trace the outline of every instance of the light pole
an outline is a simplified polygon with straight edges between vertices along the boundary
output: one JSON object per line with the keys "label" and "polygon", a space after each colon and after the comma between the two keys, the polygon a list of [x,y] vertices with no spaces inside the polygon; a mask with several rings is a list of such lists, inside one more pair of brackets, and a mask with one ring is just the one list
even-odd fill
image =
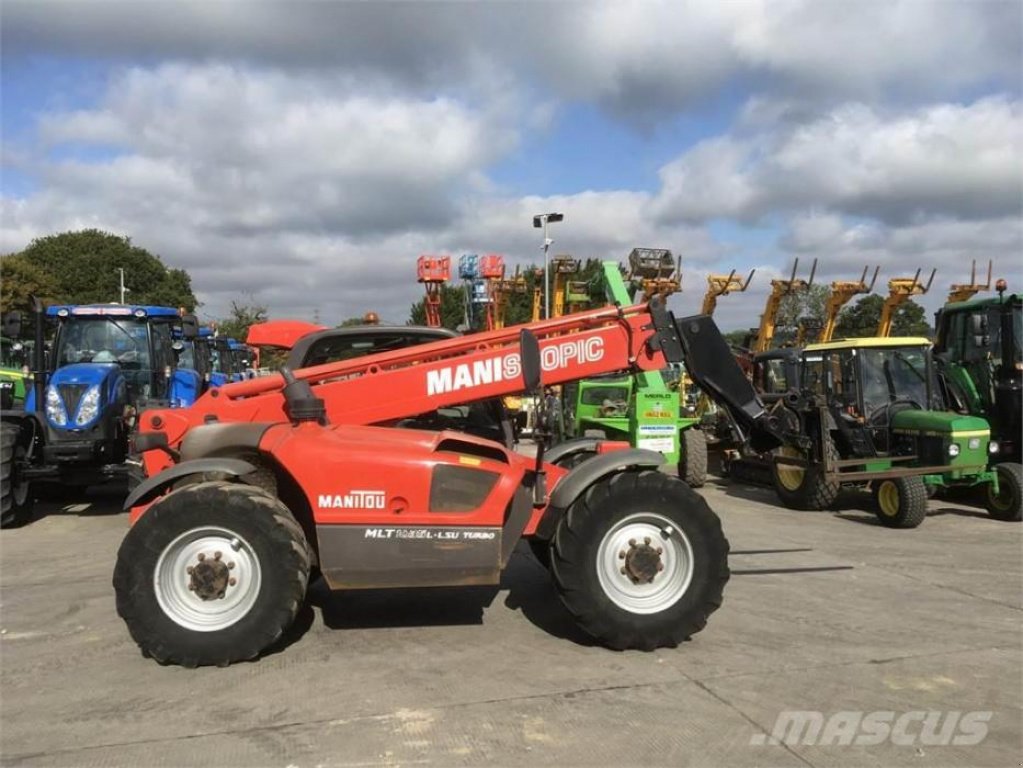
{"label": "light pole", "polygon": [[124,305],[125,301],[125,293],[130,292],[130,289],[125,286],[124,281],[124,268],[117,268],[120,275],[120,304]]}
{"label": "light pole", "polygon": [[543,248],[545,265],[544,272],[545,319],[550,319],[550,289],[549,266],[549,247],[553,241],[548,235],[548,224],[563,221],[564,215],[560,213],[550,212],[533,216],[533,224],[534,228],[543,228],[544,238]]}

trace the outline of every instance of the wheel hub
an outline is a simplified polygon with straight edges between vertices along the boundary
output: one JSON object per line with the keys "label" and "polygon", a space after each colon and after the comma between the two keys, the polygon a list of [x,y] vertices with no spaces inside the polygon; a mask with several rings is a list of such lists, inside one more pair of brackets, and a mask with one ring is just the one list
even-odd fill
{"label": "wheel hub", "polygon": [[222,552],[216,551],[211,559],[204,553],[199,553],[196,558],[199,564],[185,568],[189,578],[188,590],[193,591],[203,601],[225,598],[228,586],[236,585],[236,579],[230,576],[230,571],[235,567],[235,563],[231,561],[225,563],[222,559]]}
{"label": "wheel hub", "polygon": [[621,570],[634,584],[647,583],[652,583],[657,573],[664,569],[664,565],[661,559],[663,548],[651,546],[651,537],[645,537],[643,543],[637,544],[636,539],[629,539],[629,550],[622,550],[619,554],[620,559],[624,560],[624,565]]}

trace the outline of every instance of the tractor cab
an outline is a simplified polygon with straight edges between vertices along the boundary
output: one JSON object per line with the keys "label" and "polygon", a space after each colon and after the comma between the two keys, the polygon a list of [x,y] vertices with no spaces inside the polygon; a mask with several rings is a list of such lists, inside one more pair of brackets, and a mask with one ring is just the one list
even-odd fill
{"label": "tractor cab", "polygon": [[1003,287],[1003,295],[997,298],[986,298],[947,304],[938,312],[935,352],[949,407],[961,412],[984,417],[990,421],[997,446],[998,460],[1019,463],[1021,455],[1020,435],[1023,430],[1023,416],[1021,412],[1021,392],[1023,388],[1023,294],[1004,295],[1004,282]]}
{"label": "tractor cab", "polygon": [[774,403],[791,391],[798,388],[800,377],[800,350],[790,347],[771,350],[753,355],[751,363],[751,374],[753,385],[765,403]]}
{"label": "tractor cab", "polygon": [[[836,428],[837,438],[854,455],[866,457],[921,449],[914,440],[929,435],[950,443],[952,432],[968,427],[957,414],[945,412],[938,388],[929,339],[910,337],[852,339],[808,346],[802,353],[802,391],[827,405]],[[976,455],[980,464],[986,460],[987,436],[975,446],[968,442],[957,450]],[[959,455],[949,453],[946,445],[944,450],[924,451],[940,462]],[[975,419],[978,430],[986,431],[987,424]],[[915,439],[906,442],[907,435]]]}
{"label": "tractor cab", "polygon": [[24,403],[26,392],[26,383],[28,379],[28,348],[20,338],[22,324],[20,311],[14,311],[3,314],[2,322],[2,335],[0,335],[0,409],[7,410]]}

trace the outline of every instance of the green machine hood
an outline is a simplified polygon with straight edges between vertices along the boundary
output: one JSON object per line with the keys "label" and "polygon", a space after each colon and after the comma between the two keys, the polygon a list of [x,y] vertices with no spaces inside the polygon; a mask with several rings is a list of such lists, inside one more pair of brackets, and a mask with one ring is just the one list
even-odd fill
{"label": "green machine hood", "polygon": [[975,416],[963,415],[952,412],[906,409],[895,414],[892,419],[892,429],[899,431],[928,432],[947,434],[961,434],[967,432],[974,433],[978,432],[989,433],[989,426],[987,420]]}

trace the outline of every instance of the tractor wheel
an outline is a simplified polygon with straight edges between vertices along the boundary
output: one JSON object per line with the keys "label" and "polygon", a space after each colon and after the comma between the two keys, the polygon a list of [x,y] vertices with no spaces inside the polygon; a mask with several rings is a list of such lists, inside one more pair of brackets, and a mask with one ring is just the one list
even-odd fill
{"label": "tractor wheel", "polygon": [[573,503],[559,523],[551,550],[551,573],[562,602],[583,630],[610,648],[652,650],[659,647],[673,647],[705,627],[709,616],[721,605],[723,589],[729,577],[728,544],[718,519],[703,499],[678,479],[653,470],[620,472],[593,484]]}
{"label": "tractor wheel", "polygon": [[696,428],[688,428],[681,432],[680,439],[682,448],[678,467],[678,476],[688,485],[692,488],[700,488],[706,484],[708,462],[706,434],[701,430]]}
{"label": "tractor wheel", "polygon": [[550,561],[551,540],[536,537],[532,537],[527,540],[531,551],[538,562],[546,569],[550,569]]}
{"label": "tractor wheel", "polygon": [[2,423],[0,427],[0,528],[6,529],[19,526],[31,520],[34,498],[30,482],[20,476],[19,462],[23,460],[26,453],[24,445],[20,441],[21,431],[15,423]]}
{"label": "tractor wheel", "polygon": [[986,507],[990,516],[995,519],[1005,521],[1020,521],[1023,517],[1023,465],[1016,463],[1002,463],[995,466],[998,476],[999,490],[998,494],[992,493],[989,484],[986,496]]}
{"label": "tractor wheel", "polygon": [[880,522],[887,527],[896,528],[917,528],[923,521],[927,512],[928,500],[926,486],[922,478],[913,476],[887,479],[876,482],[873,490],[877,508],[876,513]]}
{"label": "tractor wheel", "polygon": [[[811,510],[824,510],[831,506],[838,496],[841,485],[837,480],[825,479],[824,463],[814,464],[807,468],[771,463],[771,473],[774,487],[779,498],[784,505],[792,509]],[[838,453],[833,441],[828,436],[824,444],[825,458],[834,461],[838,459]],[[797,449],[789,446],[781,446],[775,454],[795,458],[805,458],[804,454]]]}
{"label": "tractor wheel", "polygon": [[119,550],[113,581],[118,612],[143,652],[161,663],[175,663],[185,666],[220,665],[253,658],[273,644],[292,623],[305,598],[312,556],[301,527],[284,504],[257,487],[217,481],[185,486],[156,502],[128,532]]}

